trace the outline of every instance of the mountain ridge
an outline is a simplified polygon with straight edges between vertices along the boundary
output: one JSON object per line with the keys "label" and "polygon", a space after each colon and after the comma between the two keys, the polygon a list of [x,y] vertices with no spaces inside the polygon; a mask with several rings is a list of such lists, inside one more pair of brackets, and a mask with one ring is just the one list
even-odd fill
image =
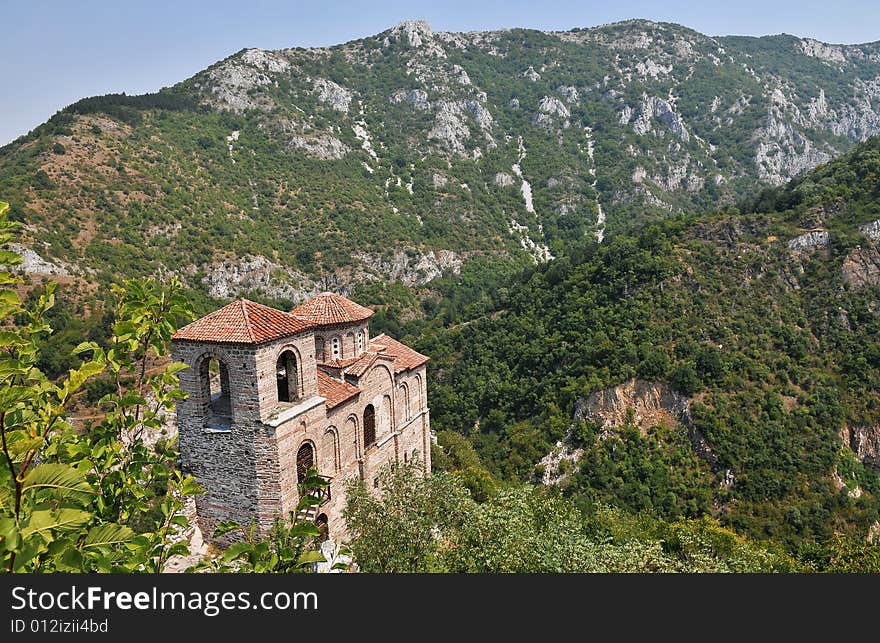
{"label": "mountain ridge", "polygon": [[880,130],[880,45],[834,45],[789,36],[711,37],[672,23],[635,20],[555,33],[518,29],[483,32],[434,32],[424,21],[406,21],[376,35],[322,48],[242,49],[170,88],[142,96],[111,95],[78,101],[23,138],[0,149],[0,192],[12,202],[13,217],[28,224],[25,242],[45,263],[77,267],[84,282],[107,279],[120,272],[177,273],[196,291],[218,298],[251,292],[295,302],[329,287],[345,290],[366,283],[399,279],[416,286],[481,256],[520,265],[565,254],[567,246],[648,221],[739,200],[751,192],[755,183],[777,184],[844,151]]}

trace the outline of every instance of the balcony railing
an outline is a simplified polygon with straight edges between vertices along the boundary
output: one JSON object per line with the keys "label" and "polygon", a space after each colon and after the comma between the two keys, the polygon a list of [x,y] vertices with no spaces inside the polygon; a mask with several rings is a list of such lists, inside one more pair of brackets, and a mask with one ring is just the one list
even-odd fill
{"label": "balcony railing", "polygon": [[319,475],[318,478],[327,483],[327,486],[309,488],[304,490],[304,495],[307,494],[317,497],[320,501],[319,506],[324,505],[332,499],[330,485],[332,478],[328,476]]}

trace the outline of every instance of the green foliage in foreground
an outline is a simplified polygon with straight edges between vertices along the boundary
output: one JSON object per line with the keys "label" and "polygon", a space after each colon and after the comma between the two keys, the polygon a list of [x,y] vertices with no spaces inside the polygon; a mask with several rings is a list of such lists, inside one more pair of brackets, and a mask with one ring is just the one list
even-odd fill
{"label": "green foliage in foreground", "polygon": [[[161,572],[170,556],[190,554],[188,542],[183,536],[189,524],[182,511],[186,497],[203,492],[192,476],[184,476],[174,467],[178,455],[163,439],[150,446],[145,438],[162,427],[164,413],[172,412],[176,401],[184,397],[177,375],[186,365],[174,362],[152,375],[149,362],[165,354],[178,320],[192,319],[192,309],[177,278],[162,286],[152,281],[130,281],[113,291],[117,304],[110,338],[103,345],[85,341],[74,350],[81,364],[53,382],[38,367],[52,330],[46,319],[54,303],[54,282],[26,308],[11,287],[17,280],[6,270],[0,273],[0,318],[4,330],[0,331],[0,504],[0,563],[4,572]],[[229,547],[220,558],[207,560],[192,570],[251,572],[305,572],[324,557],[314,549],[319,534],[314,524],[295,520],[295,515],[320,501],[311,491],[327,484],[312,471],[301,489],[302,498],[289,523],[279,518],[267,539],[256,538],[254,531],[230,522],[223,525],[216,535],[238,530],[242,540]],[[97,402],[106,415],[96,424],[79,433],[69,424],[67,412],[78,392],[89,395],[94,389],[106,392]],[[7,204],[0,202],[0,245],[8,243],[17,224],[6,221]],[[16,266],[22,259],[11,251],[0,250],[0,266]]]}
{"label": "green foliage in foreground", "polygon": [[790,572],[809,570],[777,545],[760,543],[744,538],[710,518],[689,519],[667,522],[650,515],[633,516],[605,506],[585,516],[571,501],[544,489],[524,485],[505,488],[482,504],[475,502],[458,476],[441,472],[425,479],[416,463],[381,474],[382,497],[377,497],[356,481],[350,483],[345,517],[352,538],[351,547],[358,564],[364,572],[503,572],[507,573],[568,572]]}
{"label": "green foliage in foreground", "polygon": [[[54,302],[54,284],[50,284],[31,309],[24,308],[12,286],[16,281],[7,270],[0,273],[0,318],[5,322],[0,338],[0,441],[3,450],[0,465],[0,562],[5,572],[160,572],[170,556],[189,551],[186,543],[174,542],[188,522],[179,512],[186,497],[200,491],[193,478],[182,476],[174,467],[176,452],[162,448],[152,449],[144,443],[144,433],[160,429],[163,417],[183,395],[176,376],[182,365],[172,363],[156,375],[147,374],[148,359],[164,354],[176,318],[191,315],[187,302],[180,296],[181,284],[174,279],[164,289],[151,282],[128,282],[125,289],[117,288],[116,322],[108,349],[89,342],[79,346],[76,351],[85,361],[60,381],[50,381],[37,367],[50,328],[45,319]],[[83,434],[74,430],[67,419],[67,408],[88,380],[105,372],[114,389],[100,400],[107,415]],[[16,225],[6,221],[6,204],[0,204],[0,244],[8,242]],[[5,249],[0,252],[0,264],[12,267],[22,260]],[[27,320],[15,328],[8,323],[13,317]],[[123,387],[123,380],[134,382]]]}

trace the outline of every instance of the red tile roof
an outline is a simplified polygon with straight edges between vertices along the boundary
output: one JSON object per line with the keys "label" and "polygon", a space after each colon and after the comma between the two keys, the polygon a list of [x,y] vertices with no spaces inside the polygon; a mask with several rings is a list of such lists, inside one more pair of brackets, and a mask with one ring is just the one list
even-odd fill
{"label": "red tile roof", "polygon": [[430,358],[397,341],[383,333],[375,338],[371,338],[369,347],[371,351],[386,355],[394,358],[394,369],[395,373],[412,369],[427,363]]}
{"label": "red tile roof", "polygon": [[338,359],[321,362],[320,361],[321,365],[331,368],[336,369],[344,369],[359,361],[362,358],[358,357],[350,357],[352,358]]}
{"label": "red tile roof", "polygon": [[335,293],[325,292],[310,299],[296,307],[291,313],[297,317],[314,323],[319,326],[358,322],[368,319],[373,315],[373,311]]}
{"label": "red tile roof", "polygon": [[278,310],[244,299],[239,299],[181,328],[172,336],[172,340],[187,340],[216,343],[258,344],[297,334],[313,328],[314,324],[288,313]]}
{"label": "red tile roof", "polygon": [[360,389],[346,382],[337,380],[319,368],[317,372],[318,376],[318,394],[326,399],[325,405],[327,409],[331,409],[356,396],[360,393]]}
{"label": "red tile roof", "polygon": [[353,364],[346,368],[346,374],[349,374],[359,378],[364,375],[369,368],[377,360],[377,353],[374,351],[367,351],[355,362]]}

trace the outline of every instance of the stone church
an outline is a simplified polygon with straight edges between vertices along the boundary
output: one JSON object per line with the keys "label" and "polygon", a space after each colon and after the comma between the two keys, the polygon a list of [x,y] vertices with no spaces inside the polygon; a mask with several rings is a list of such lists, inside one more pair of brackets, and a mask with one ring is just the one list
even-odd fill
{"label": "stone church", "polygon": [[430,432],[426,385],[427,357],[384,334],[371,338],[368,323],[373,311],[335,293],[321,293],[287,313],[242,298],[183,327],[172,338],[173,358],[190,366],[180,373],[180,385],[189,396],[177,404],[181,469],[194,475],[208,492],[196,498],[197,520],[207,539],[219,521],[234,520],[247,527],[253,520],[264,535],[276,516],[287,517],[299,502],[298,484],[312,466],[330,483],[322,493],[322,503],[307,514],[323,531],[337,540],[346,536],[341,512],[345,505],[344,482],[357,476],[371,487],[378,486],[378,473],[384,465],[414,461],[430,472]]}

